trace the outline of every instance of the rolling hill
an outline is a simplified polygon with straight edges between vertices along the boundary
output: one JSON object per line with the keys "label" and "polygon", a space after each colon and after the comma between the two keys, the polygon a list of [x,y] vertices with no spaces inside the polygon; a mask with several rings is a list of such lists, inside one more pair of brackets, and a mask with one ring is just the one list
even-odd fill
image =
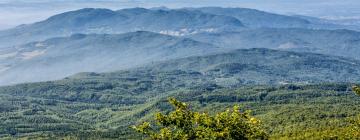
{"label": "rolling hill", "polygon": [[324,30],[302,29],[275,29],[267,28],[265,29],[254,29],[244,30],[237,32],[206,33],[203,33],[189,36],[189,38],[203,42],[207,42],[221,47],[228,48],[238,49],[245,48],[266,48],[283,50],[303,52],[317,53],[329,55],[340,56],[356,59],[360,59],[360,49],[359,45],[360,41],[360,33],[356,31],[346,30]]}
{"label": "rolling hill", "polygon": [[194,71],[202,73],[207,78],[211,81],[225,87],[244,84],[252,84],[271,85],[286,84],[290,83],[295,84],[303,84],[327,82],[348,82],[359,81],[360,69],[360,62],[357,60],[348,59],[341,57],[336,57],[318,54],[306,53],[299,53],[284,51],[273,50],[258,48],[260,49],[253,49],[235,50],[230,52],[204,56],[197,56],[167,61],[153,66],[149,66],[149,70],[158,71],[175,70]]}
{"label": "rolling hill", "polygon": [[200,42],[189,39],[142,31],[128,33],[111,35],[109,34],[92,34],[88,35],[82,34],[75,34],[69,37],[59,38],[55,38],[44,41],[31,43],[12,48],[2,52],[0,60],[0,84],[10,84],[26,82],[53,80],[60,79],[73,74],[81,72],[106,72],[139,66],[157,61],[194,56],[205,55],[210,53],[221,52],[219,48],[210,44]]}

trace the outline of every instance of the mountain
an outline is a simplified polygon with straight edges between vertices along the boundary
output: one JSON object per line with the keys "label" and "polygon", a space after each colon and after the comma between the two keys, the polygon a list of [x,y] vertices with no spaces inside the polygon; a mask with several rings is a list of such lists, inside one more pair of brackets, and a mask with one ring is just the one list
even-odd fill
{"label": "mountain", "polygon": [[186,8],[178,9],[156,8],[149,9],[137,8],[124,9],[115,11],[107,9],[101,9],[87,8],[55,15],[43,21],[26,25],[21,25],[16,28],[0,31],[0,48],[15,46],[35,41],[40,41],[55,37],[62,37],[77,33],[88,34],[92,33],[101,34],[115,34],[138,31],[149,31],[178,36],[208,32],[239,31],[245,28],[296,28],[319,29],[347,29],[358,30],[355,27],[326,22],[326,20],[318,19],[314,21],[314,18],[302,16],[291,16],[275,14],[252,9],[240,8],[202,7],[204,8]]}
{"label": "mountain", "polygon": [[[277,84],[283,82],[318,82],[322,81],[337,82],[347,82],[358,79],[349,79],[339,78],[339,74],[345,77],[356,77],[358,67],[358,62],[355,60],[322,55],[315,55],[311,53],[303,53],[299,54],[272,50],[254,49],[251,51],[234,51],[233,54],[222,54],[227,51],[231,53],[234,49],[241,48],[255,48],[266,47],[274,49],[307,52],[318,52],[324,54],[337,55],[357,58],[359,50],[356,46],[358,38],[358,32],[343,30],[332,31],[322,30],[284,29],[261,29],[238,32],[225,32],[217,34],[199,34],[190,37],[196,40],[200,40],[200,42],[185,38],[179,38],[171,36],[148,32],[136,32],[117,35],[102,35],[94,34],[90,35],[76,34],[70,37],[49,39],[45,41],[32,43],[9,49],[1,54],[1,84],[7,84],[60,79],[67,76],[80,72],[107,72],[136,67],[155,62],[192,56],[200,56],[200,58],[196,58],[181,60],[175,60],[175,64],[169,64],[154,67],[153,69],[164,68],[172,68],[177,69],[189,64],[192,69],[190,70],[201,71],[208,69],[210,73],[217,75],[227,75],[235,71],[233,76],[244,79],[232,80],[236,82],[263,84]],[[203,58],[199,55],[206,55],[213,53],[217,53],[221,57],[213,57]],[[193,69],[200,66],[207,66],[201,69]],[[208,42],[218,45],[216,46],[201,42]],[[281,61],[275,60],[276,56],[280,57]],[[233,55],[237,56],[233,59],[228,57]],[[203,63],[201,62],[213,62],[214,64]],[[213,58],[220,58],[225,57],[216,61]],[[269,56],[269,60],[263,59]],[[254,75],[262,75],[260,78]],[[342,67],[347,70],[338,69]],[[312,74],[306,72],[311,70]],[[225,70],[220,70],[223,66]],[[331,64],[333,61],[338,63]],[[254,53],[259,51],[263,53]],[[265,62],[270,65],[264,65]],[[224,71],[230,73],[221,73]],[[342,44],[342,48],[338,46]],[[290,72],[294,69],[294,73]]]}
{"label": "mountain", "polygon": [[[0,87],[0,95],[6,93],[11,95],[26,96],[27,90],[33,93],[28,95],[36,98],[43,97],[49,99],[61,98],[63,100],[77,102],[90,102],[95,101],[97,102],[108,101],[100,96],[114,96],[118,94],[122,94],[128,98],[128,100],[114,100],[114,98],[107,98],[113,103],[125,104],[131,100],[130,98],[140,98],[145,104],[145,100],[158,96],[166,97],[166,94],[153,94],[157,92],[162,93],[169,92],[174,90],[183,89],[209,90],[216,89],[227,89],[258,85],[276,86],[299,85],[306,85],[326,83],[350,83],[360,80],[360,61],[339,57],[308,53],[302,53],[259,48],[255,49],[241,49],[234,51],[202,56],[193,56],[148,64],[144,66],[117,71],[100,73],[90,72],[82,72],[65,78],[61,80],[32,83],[27,83],[10,86],[6,86]],[[123,90],[119,93],[109,92],[106,90]],[[85,92],[83,88],[89,88],[95,90]],[[89,93],[97,95],[91,96],[84,96]],[[75,92],[64,92],[72,89]],[[74,97],[80,96],[77,99],[70,95],[75,94]],[[147,97],[141,96],[135,97],[139,95],[146,95]],[[102,94],[97,92],[105,92]]]}
{"label": "mountain", "polygon": [[[293,52],[260,48],[255,48],[251,49],[244,49],[234,50],[227,52],[201,56],[196,56],[156,62],[135,68],[126,69],[121,71],[108,73],[80,73],[67,78],[74,79],[104,79],[118,77],[123,77],[127,75],[130,77],[139,73],[151,75],[156,75],[169,74],[173,77],[177,77],[178,84],[184,84],[188,87],[199,85],[216,85],[222,87],[228,87],[248,85],[269,85],[304,84],[310,84],[338,82],[342,83],[347,82],[359,81],[360,67],[360,61],[342,57],[330,56],[320,54]],[[189,81],[192,81],[193,85],[187,85]]]}
{"label": "mountain", "polygon": [[283,50],[303,52],[307,52],[324,54],[328,55],[341,56],[360,60],[360,49],[359,45],[360,41],[360,32],[353,31],[349,30],[324,30],[302,29],[272,29],[269,28],[265,29],[252,29],[244,30],[237,32],[206,33],[196,34],[188,37],[202,42],[207,42],[221,47],[228,48],[266,48]]}
{"label": "mountain", "polygon": [[173,60],[167,61],[154,66],[150,66],[150,70],[159,71],[170,71],[175,70],[194,71],[202,73],[210,81],[223,86],[230,86],[242,84],[256,84],[273,85],[291,83],[300,83],[305,84],[310,83],[333,82],[345,82],[360,81],[360,61],[339,57],[308,53],[301,53],[264,49],[260,48],[258,49],[244,49],[206,56],[197,56]]}
{"label": "mountain", "polygon": [[111,35],[107,34],[92,34],[88,35],[82,34],[75,34],[69,37],[55,38],[44,41],[30,43],[9,49],[0,53],[0,69],[0,84],[10,84],[22,82],[28,82],[50,80],[60,79],[79,72],[101,72],[112,71],[139,66],[157,61],[193,56],[205,55],[210,53],[221,52],[219,48],[210,44],[200,42],[189,39],[142,31],[128,33]]}
{"label": "mountain", "polygon": [[327,22],[329,20],[312,17],[295,15],[293,16],[283,15],[272,13],[262,11],[254,9],[242,8],[233,8],[211,7],[203,7],[199,8],[186,8],[186,9],[208,13],[217,15],[221,15],[234,17],[241,21],[245,26],[252,28],[296,28],[319,29],[341,29],[360,30],[359,26],[353,26],[345,25],[334,22]]}
{"label": "mountain", "polygon": [[[104,9],[94,9],[88,8],[64,13],[51,17],[47,20],[32,24],[20,26],[16,28],[0,32],[0,43],[9,45],[0,48],[0,84],[5,84],[59,79],[80,72],[106,72],[139,66],[152,62],[199,55],[205,55],[211,53],[219,53],[229,50],[249,48],[266,48],[292,51],[316,53],[359,59],[360,48],[358,47],[360,34],[356,31],[344,30],[321,30],[294,28],[287,28],[297,24],[309,23],[294,17],[272,14],[250,9],[205,7],[207,8],[183,9],[172,10],[163,8],[153,9],[134,8],[115,11]],[[274,22],[272,27],[280,28],[263,28],[259,25],[245,25],[252,22],[261,23],[268,20]],[[135,30],[148,30],[161,33],[157,34],[142,31],[119,35],[101,34],[91,34],[95,33],[112,33],[129,32]],[[38,41],[21,45],[21,43],[36,40],[42,40],[52,38],[44,41]],[[177,38],[161,34],[166,34],[187,37],[185,38]],[[211,11],[228,13],[228,15],[222,15]],[[264,17],[270,17],[277,20],[270,20]],[[56,36],[68,36],[54,38]],[[241,13],[248,16],[241,16]],[[249,26],[253,28],[246,29]]]}
{"label": "mountain", "polygon": [[200,8],[188,8],[189,10],[200,11],[217,15],[224,15],[234,17],[242,21],[245,26],[255,28],[306,28],[310,26],[311,24],[312,23],[307,20],[290,16],[282,15],[271,13],[266,12],[253,9],[243,8],[233,8],[211,7],[202,7]]}
{"label": "mountain", "polygon": [[360,31],[360,23],[358,19],[326,19],[314,17],[307,16],[301,15],[293,15],[293,17],[301,18],[310,21],[312,23],[320,25],[324,25],[330,28],[333,27],[331,28],[338,29],[342,29],[340,28],[346,29]]}
{"label": "mountain", "polygon": [[232,17],[216,15],[205,13],[186,10],[152,10],[141,8],[121,9],[123,10],[114,11],[107,9],[99,9],[88,8],[64,13],[53,16],[44,21],[39,22],[32,24],[24,25],[11,29],[0,32],[0,41],[2,46],[13,46],[35,41],[40,41],[54,37],[68,36],[72,34],[81,33],[86,34],[93,33],[102,34],[104,33],[109,34],[139,31],[145,31],[160,32],[166,34],[178,35],[202,32],[212,32],[226,30],[237,30],[243,28],[243,24],[237,19]]}
{"label": "mountain", "polygon": [[325,20],[308,17],[302,16],[291,16],[275,14],[252,9],[240,8],[202,7],[204,8],[186,8],[178,9],[156,8],[149,9],[139,8],[124,9],[115,11],[107,9],[99,9],[87,8],[55,15],[43,21],[26,25],[21,25],[16,28],[0,31],[0,48],[12,47],[35,41],[40,41],[56,37],[60,37],[69,36],[76,33],[89,34],[93,33],[100,34],[114,34],[138,31],[148,31],[171,35],[180,36],[202,33],[216,33],[232,31],[241,31],[245,28],[295,28],[318,29],[347,29],[358,30],[355,27],[330,23]]}
{"label": "mountain", "polygon": [[[242,49],[221,53],[202,56],[196,56],[157,62],[143,66],[122,71],[109,73],[83,73],[68,77],[72,79],[104,79],[116,77],[122,77],[125,75],[136,75],[139,73],[154,75],[170,74],[174,77],[178,77],[175,83],[189,87],[200,85],[206,85],[224,87],[234,87],[246,85],[275,85],[298,84],[312,84],[337,82],[342,83],[349,83],[360,80],[360,61],[341,57],[309,53],[293,52],[260,48],[254,48],[252,49]],[[191,80],[193,84],[188,85]]]}

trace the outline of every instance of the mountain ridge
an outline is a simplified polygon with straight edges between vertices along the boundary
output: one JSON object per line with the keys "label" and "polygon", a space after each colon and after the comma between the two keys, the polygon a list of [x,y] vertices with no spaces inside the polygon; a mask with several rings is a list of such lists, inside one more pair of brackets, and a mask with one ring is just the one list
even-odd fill
{"label": "mountain ridge", "polygon": [[63,37],[78,33],[116,34],[128,32],[132,32],[142,30],[172,35],[179,36],[208,32],[237,31],[247,28],[295,28],[318,29],[351,29],[356,30],[356,28],[340,25],[332,24],[325,22],[320,22],[321,19],[315,20],[298,16],[292,16],[276,14],[253,9],[243,8],[200,7],[202,8],[184,8],[176,9],[154,8],[147,9],[143,8],[134,8],[122,9],[114,11],[113,10],[98,8],[86,8],[67,12],[52,16],[45,20],[31,24],[23,25],[8,30],[0,31],[0,47],[7,47],[19,45],[35,41],[40,41],[55,37]]}
{"label": "mountain ridge", "polygon": [[194,79],[202,79],[203,83],[202,84],[210,83],[226,87],[246,85],[271,85],[294,84],[304,84],[329,83],[333,82],[346,83],[360,80],[358,76],[360,73],[360,61],[343,57],[329,56],[321,54],[294,52],[275,50],[263,48],[255,48],[251,49],[240,49],[233,51],[226,52],[201,56],[193,56],[171,60],[157,62],[136,68],[126,69],[118,72],[102,73],[84,73],[72,76],[72,78],[79,79],[84,78],[88,79],[93,77],[104,78],[117,77],[116,75],[124,73],[149,73],[180,73],[184,72],[196,75]]}
{"label": "mountain ridge", "polygon": [[210,44],[192,40],[190,39],[177,37],[144,31],[119,34],[89,34],[91,35],[76,34],[69,37],[65,37],[55,38],[44,41],[31,43],[13,49],[15,50],[0,55],[6,56],[0,63],[0,66],[8,68],[0,74],[2,78],[0,81],[1,84],[17,81],[23,82],[28,81],[49,80],[62,78],[70,74],[74,74],[78,72],[93,72],[112,71],[136,66],[161,60],[165,60],[197,55],[203,55],[216,52],[221,51],[219,48]]}
{"label": "mountain ridge", "polygon": [[218,15],[222,15],[231,16],[236,18],[243,22],[246,26],[254,28],[301,28],[305,28],[311,24],[308,20],[294,17],[290,16],[277,14],[248,8],[233,8],[211,7],[202,7],[200,8],[189,8],[187,9],[198,10],[207,13],[215,14]]}
{"label": "mountain ridge", "polygon": [[355,59],[359,59],[360,47],[358,47],[359,42],[360,38],[360,32],[344,29],[333,30],[329,30],[317,29],[319,30],[296,28],[281,29],[267,28],[263,28],[259,29],[252,29],[244,30],[237,32],[206,33],[202,33],[194,35],[190,35],[189,38],[203,42],[207,42],[221,47],[230,48],[246,49],[247,48],[264,48],[284,50],[300,52],[320,53],[328,55],[341,56]]}
{"label": "mountain ridge", "polygon": [[[91,33],[104,34],[102,33],[113,34],[138,31],[141,30],[155,32],[171,32],[188,34],[194,32],[198,32],[222,30],[235,30],[243,28],[242,23],[235,18],[226,16],[215,15],[199,12],[194,12],[186,10],[173,10],[169,11],[157,10],[152,10],[141,8],[125,9],[114,11],[107,9],[86,8],[74,11],[67,12],[55,15],[45,20],[31,24],[20,26],[16,28],[0,31],[0,41],[3,41],[3,46],[18,45],[30,42],[43,40],[54,37],[59,37],[68,36],[75,33],[83,33],[87,34]],[[20,42],[17,40],[23,40]]]}

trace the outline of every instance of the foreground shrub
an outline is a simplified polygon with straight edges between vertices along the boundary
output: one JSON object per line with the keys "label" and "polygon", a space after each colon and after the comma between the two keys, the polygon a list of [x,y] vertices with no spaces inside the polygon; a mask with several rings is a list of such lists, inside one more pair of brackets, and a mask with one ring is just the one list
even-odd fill
{"label": "foreground shrub", "polygon": [[260,125],[260,121],[253,117],[247,112],[241,113],[238,106],[233,107],[233,109],[229,109],[223,112],[217,113],[216,115],[212,116],[206,113],[202,113],[196,112],[191,111],[186,103],[179,102],[173,98],[169,98],[169,102],[174,106],[175,110],[165,115],[161,113],[157,113],[155,118],[156,126],[152,126],[150,122],[146,122],[138,126],[133,126],[134,129],[148,137],[149,139],[160,140],[196,139],[227,139],[231,140],[244,139],[268,139],[268,135],[261,129]]}

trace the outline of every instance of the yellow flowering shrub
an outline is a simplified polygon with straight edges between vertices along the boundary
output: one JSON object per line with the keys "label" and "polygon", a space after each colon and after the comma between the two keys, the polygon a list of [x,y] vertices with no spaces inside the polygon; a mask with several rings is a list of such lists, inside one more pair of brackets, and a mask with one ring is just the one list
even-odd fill
{"label": "yellow flowering shrub", "polygon": [[360,95],[360,87],[356,86],[353,86],[353,90],[356,94]]}
{"label": "yellow flowering shrub", "polygon": [[196,139],[215,140],[220,139],[224,140],[251,139],[268,139],[268,136],[265,132],[261,127],[261,122],[257,119],[253,117],[247,112],[242,113],[237,105],[236,106],[223,112],[217,113],[216,115],[212,116],[207,113],[203,113],[195,112],[191,111],[186,103],[179,102],[173,98],[170,98],[169,101],[174,107],[176,110],[167,114],[157,113],[155,117],[156,125],[153,125],[148,122],[144,122],[143,124],[136,126],[132,126],[135,130],[147,136],[147,138],[155,140],[181,140]]}

